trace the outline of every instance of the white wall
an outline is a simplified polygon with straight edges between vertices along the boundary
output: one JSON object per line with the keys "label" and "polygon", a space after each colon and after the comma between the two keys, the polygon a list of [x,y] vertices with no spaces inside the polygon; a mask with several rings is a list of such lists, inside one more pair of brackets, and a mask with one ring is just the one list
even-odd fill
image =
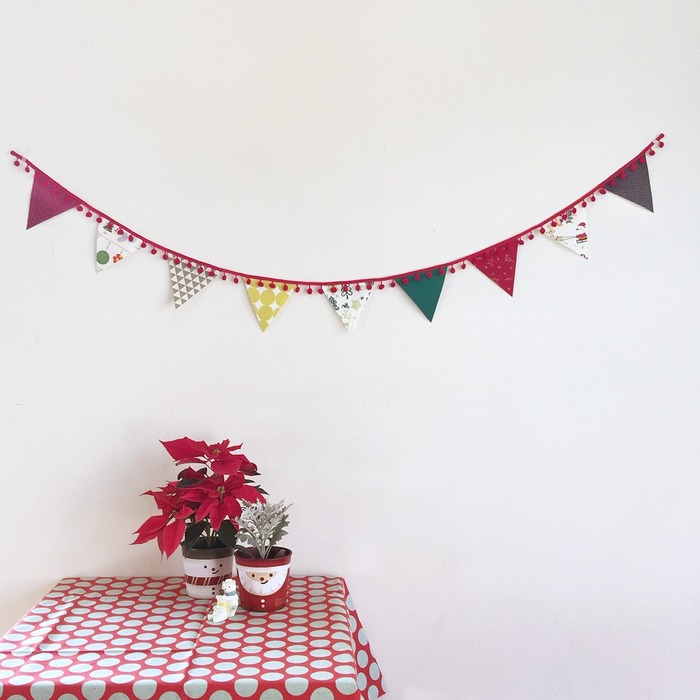
{"label": "white wall", "polygon": [[36,2],[0,7],[0,142],[26,155],[66,186],[147,237],[213,263],[268,275],[322,279],[390,274],[462,256],[516,233],[566,205],[628,160],[661,130],[667,134],[667,148],[650,162],[656,214],[610,195],[589,210],[590,261],[541,238],[521,248],[513,300],[473,268],[449,278],[431,325],[398,289],[376,293],[356,333],[348,334],[321,296],[294,298],[265,334],[260,332],[240,286],[216,284],[175,312],[165,263],[148,255],[134,256],[118,271],[94,275],[94,227],[74,211],[25,232],[31,179],[8,162],[0,168],[0,226],[3,258],[0,362],[3,520],[0,628],[6,631],[60,576],[179,573],[179,557],[162,562],[154,546],[130,547],[131,532],[151,511],[140,493],[174,474],[159,438],[242,439],[272,495],[295,502],[291,536],[297,572],[343,574],[350,586],[394,700],[568,698],[696,698],[700,695],[698,401],[699,66],[697,48],[700,13],[695,0],[608,3],[370,1]]}

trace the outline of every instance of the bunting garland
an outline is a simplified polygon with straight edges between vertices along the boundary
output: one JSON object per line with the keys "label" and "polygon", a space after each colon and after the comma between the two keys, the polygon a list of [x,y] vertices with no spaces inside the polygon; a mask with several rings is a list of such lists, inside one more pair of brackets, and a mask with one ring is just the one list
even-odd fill
{"label": "bunting garland", "polygon": [[264,332],[289,299],[304,289],[309,296],[316,291],[326,297],[347,330],[355,328],[368,303],[372,290],[400,287],[429,321],[433,319],[447,276],[471,264],[508,294],[513,296],[518,250],[520,246],[541,234],[564,246],[585,259],[588,237],[586,209],[598,197],[610,192],[654,212],[647,158],[664,146],[664,134],[660,134],[632,159],[582,196],[543,221],[484,249],[444,263],[398,274],[349,280],[308,281],[249,274],[198,260],[166,247],[130,229],[68,190],[50,177],[25,157],[11,150],[15,167],[24,164],[26,173],[34,172],[26,229],[30,229],[73,208],[96,220],[96,268],[98,272],[113,267],[133,253],[144,249],[168,262],[174,304],[177,309],[215,280],[230,280],[237,285],[242,279],[260,329]]}

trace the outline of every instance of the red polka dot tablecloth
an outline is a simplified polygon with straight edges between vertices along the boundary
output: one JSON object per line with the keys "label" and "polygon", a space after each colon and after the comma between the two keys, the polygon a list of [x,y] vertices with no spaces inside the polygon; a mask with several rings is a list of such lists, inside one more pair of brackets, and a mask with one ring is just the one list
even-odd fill
{"label": "red polka dot tablecloth", "polygon": [[63,580],[0,640],[0,700],[374,700],[384,694],[382,676],[342,577],[291,577],[288,604],[281,611],[261,613],[238,610],[235,617],[218,626],[206,621],[212,602],[192,599],[185,592],[183,578],[71,578]]}

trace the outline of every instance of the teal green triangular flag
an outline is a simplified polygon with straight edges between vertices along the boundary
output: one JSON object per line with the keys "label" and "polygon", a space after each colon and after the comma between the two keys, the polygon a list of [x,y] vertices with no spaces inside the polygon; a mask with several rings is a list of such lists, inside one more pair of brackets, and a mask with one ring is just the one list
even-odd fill
{"label": "teal green triangular flag", "polygon": [[430,321],[432,321],[441,293],[445,277],[445,270],[435,269],[429,270],[398,278],[395,280],[398,286],[403,289],[426,317]]}

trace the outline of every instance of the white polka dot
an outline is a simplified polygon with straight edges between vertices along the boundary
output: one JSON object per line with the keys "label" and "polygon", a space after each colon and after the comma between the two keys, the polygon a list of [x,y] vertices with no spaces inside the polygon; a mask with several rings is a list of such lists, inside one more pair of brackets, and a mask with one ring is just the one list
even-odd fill
{"label": "white polka dot", "polygon": [[368,700],[376,700],[379,696],[379,690],[376,686],[372,685],[369,687],[368,694]]}
{"label": "white polka dot", "polygon": [[283,700],[283,696],[278,690],[274,689],[267,689],[260,695],[260,700]]}
{"label": "white polka dot", "polygon": [[280,661],[269,661],[262,664],[262,668],[273,671],[282,669],[285,667],[285,663]]}
{"label": "white polka dot", "polygon": [[95,680],[91,680],[84,683],[81,688],[83,696],[88,700],[99,700],[104,695],[106,688],[106,683],[103,681]]}
{"label": "white polka dot", "polygon": [[381,674],[380,675],[380,670],[378,665],[375,661],[370,665],[369,672],[370,676],[374,681],[378,680]]}
{"label": "white polka dot", "polygon": [[310,700],[334,700],[334,696],[332,692],[327,688],[318,688],[313,691],[310,697]]}
{"label": "white polka dot", "polygon": [[147,678],[154,677],[159,677],[163,673],[161,669],[153,668],[147,668],[141,670],[140,675]]}
{"label": "white polka dot", "polygon": [[333,674],[329,672],[325,671],[316,671],[311,673],[311,676],[314,680],[323,681],[331,680],[333,678]]}
{"label": "white polka dot", "polygon": [[175,663],[171,663],[167,665],[168,671],[173,672],[178,672],[186,669],[190,665],[186,662],[177,662]]}
{"label": "white polka dot", "polygon": [[308,679],[304,678],[290,678],[285,681],[285,688],[288,693],[293,696],[299,696],[304,694],[308,688],[309,684]]}
{"label": "white polka dot", "polygon": [[133,686],[133,693],[140,700],[149,700],[155,693],[157,689],[157,683],[152,680],[137,680]]}
{"label": "white polka dot", "polygon": [[207,689],[207,685],[206,680],[198,679],[196,680],[191,680],[184,683],[184,690],[186,695],[191,698],[197,699],[203,696]]}
{"label": "white polka dot", "polygon": [[31,684],[30,691],[31,695],[34,700],[49,700],[53,694],[55,689],[54,683],[50,681],[39,681]]}
{"label": "white polka dot", "polygon": [[58,696],[58,700],[78,700],[75,695],[68,693],[65,694],[60,694],[62,695]]}
{"label": "white polka dot", "polygon": [[332,666],[331,662],[327,660],[313,660],[310,664],[312,668],[317,669],[326,669]]}
{"label": "white polka dot", "polygon": [[167,691],[160,695],[160,696],[159,700],[180,700],[180,698],[179,694],[173,691]]}
{"label": "white polka dot", "polygon": [[167,683],[177,683],[183,680],[185,674],[179,673],[175,673],[173,674],[168,674],[162,676],[163,681]]}
{"label": "white polka dot", "polygon": [[360,644],[365,645],[368,643],[368,640],[365,633],[364,628],[360,628],[360,629],[357,636],[360,643]]}
{"label": "white polka dot", "polygon": [[232,700],[230,695],[227,691],[221,690],[217,690],[210,696],[210,700]]}
{"label": "white polka dot", "polygon": [[135,680],[135,676],[128,674],[119,674],[113,676],[112,679],[113,682],[121,684],[126,684],[131,683]]}
{"label": "white polka dot", "polygon": [[340,678],[336,680],[336,687],[339,692],[344,695],[354,695],[357,690],[357,686],[356,682],[353,678],[349,678]]}
{"label": "white polka dot", "polygon": [[357,670],[354,665],[336,665],[335,670],[336,674],[349,675],[353,677],[355,676]]}
{"label": "white polka dot", "polygon": [[240,658],[240,664],[251,665],[256,665],[260,663],[262,659],[258,656],[245,656]]}
{"label": "white polka dot", "polygon": [[361,668],[365,668],[369,662],[369,658],[365,650],[360,650],[357,654],[357,663]]}
{"label": "white polka dot", "polygon": [[211,673],[210,669],[206,668],[194,668],[189,671],[190,675],[197,678],[209,676]]}
{"label": "white polka dot", "polygon": [[[234,680],[233,674],[225,673],[218,673],[211,676],[212,681],[224,683],[228,683]],[[226,692],[224,691],[217,691],[220,692]],[[212,698],[214,697],[212,694]]]}
{"label": "white polka dot", "polygon": [[366,688],[367,686],[367,679],[365,675],[365,674],[360,672],[357,676],[357,683],[358,687],[363,693]]}
{"label": "white polka dot", "polygon": [[299,676],[300,675],[304,675],[308,673],[308,669],[303,666],[292,666],[287,669],[287,673],[291,675]]}
{"label": "white polka dot", "polygon": [[258,686],[258,681],[254,679],[239,679],[235,681],[234,686],[235,692],[240,696],[245,698],[252,697],[257,692]]}
{"label": "white polka dot", "polygon": [[91,678],[108,678],[113,675],[113,671],[109,669],[97,669],[90,673]]}

